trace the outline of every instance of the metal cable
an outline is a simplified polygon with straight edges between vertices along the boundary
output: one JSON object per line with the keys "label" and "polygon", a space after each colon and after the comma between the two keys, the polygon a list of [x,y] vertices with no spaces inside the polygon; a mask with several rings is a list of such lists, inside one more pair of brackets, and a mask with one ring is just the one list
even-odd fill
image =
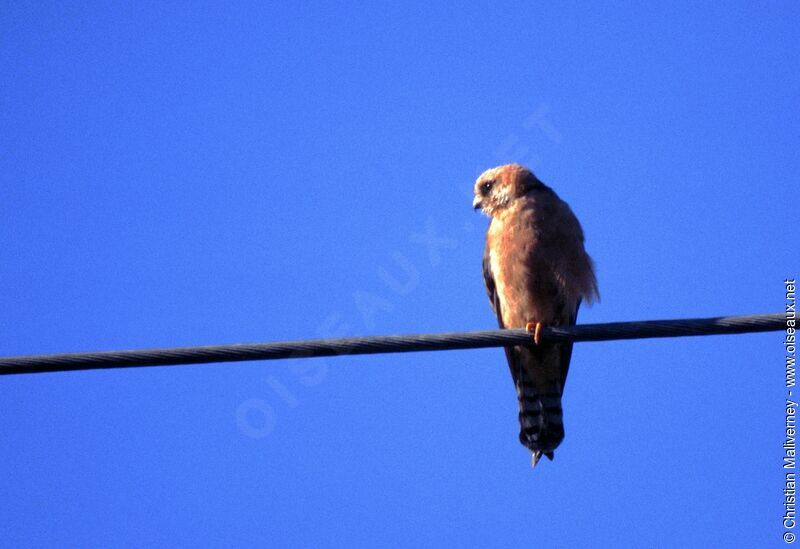
{"label": "metal cable", "polygon": [[[495,330],[409,335],[341,338],[264,343],[117,351],[20,356],[0,358],[0,375],[131,367],[316,357],[344,355],[430,351],[494,347],[525,344],[533,345],[531,334],[521,329]],[[620,322],[559,327],[543,327],[540,334],[540,344],[564,341],[592,341],[746,333],[783,330],[786,325],[785,313],[671,320]]]}

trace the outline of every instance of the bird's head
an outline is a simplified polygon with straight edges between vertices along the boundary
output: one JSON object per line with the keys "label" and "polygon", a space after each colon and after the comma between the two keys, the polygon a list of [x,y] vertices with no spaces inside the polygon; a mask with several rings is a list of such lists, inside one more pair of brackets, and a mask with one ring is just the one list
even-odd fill
{"label": "bird's head", "polygon": [[473,206],[476,210],[480,209],[489,216],[496,216],[511,205],[515,199],[523,196],[536,187],[542,187],[543,185],[530,170],[518,164],[509,164],[486,170],[475,182]]}

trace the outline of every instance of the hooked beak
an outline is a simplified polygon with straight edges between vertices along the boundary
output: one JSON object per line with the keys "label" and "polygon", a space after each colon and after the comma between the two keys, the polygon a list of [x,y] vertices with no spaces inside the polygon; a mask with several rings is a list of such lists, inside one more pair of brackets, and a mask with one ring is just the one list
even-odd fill
{"label": "hooked beak", "polygon": [[476,195],[473,201],[473,210],[477,210],[482,208],[482,197]]}

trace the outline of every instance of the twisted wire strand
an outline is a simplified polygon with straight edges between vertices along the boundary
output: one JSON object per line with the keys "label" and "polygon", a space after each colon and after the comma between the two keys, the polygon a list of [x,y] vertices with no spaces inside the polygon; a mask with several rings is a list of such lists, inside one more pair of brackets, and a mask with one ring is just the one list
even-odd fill
{"label": "twisted wire strand", "polygon": [[[531,334],[521,329],[496,329],[483,331],[305,340],[262,343],[115,351],[0,357],[0,375],[118,368],[282,359],[364,354],[391,353],[497,347],[512,345],[534,345]],[[786,326],[785,313],[668,320],[619,322],[558,327],[543,327],[540,333],[540,344],[568,341],[576,342],[730,334],[784,330]]]}

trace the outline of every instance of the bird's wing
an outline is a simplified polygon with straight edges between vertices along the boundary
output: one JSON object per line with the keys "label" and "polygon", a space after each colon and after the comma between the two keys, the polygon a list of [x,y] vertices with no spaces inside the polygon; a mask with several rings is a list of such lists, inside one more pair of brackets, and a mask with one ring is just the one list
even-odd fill
{"label": "bird's wing", "polygon": [[487,244],[484,251],[483,260],[483,272],[484,280],[489,300],[492,308],[497,317],[499,328],[504,328],[499,298],[491,266],[490,255],[490,249],[488,243]]}
{"label": "bird's wing", "polygon": [[[572,354],[573,346],[573,342],[567,342],[560,344],[560,350],[561,358],[560,356],[561,372],[561,384],[562,392],[565,385]],[[576,324],[578,311],[582,300],[579,299],[575,306],[574,310],[569,319],[568,325],[572,326]]]}
{"label": "bird's wing", "polygon": [[[490,254],[490,247],[489,249],[488,241],[484,251],[483,260],[483,272],[484,280],[489,300],[492,308],[497,318],[499,328],[505,328],[502,318],[502,314],[500,301],[491,267]],[[516,385],[518,370],[514,365],[515,361],[513,347],[506,346],[504,349],[509,367]]]}

